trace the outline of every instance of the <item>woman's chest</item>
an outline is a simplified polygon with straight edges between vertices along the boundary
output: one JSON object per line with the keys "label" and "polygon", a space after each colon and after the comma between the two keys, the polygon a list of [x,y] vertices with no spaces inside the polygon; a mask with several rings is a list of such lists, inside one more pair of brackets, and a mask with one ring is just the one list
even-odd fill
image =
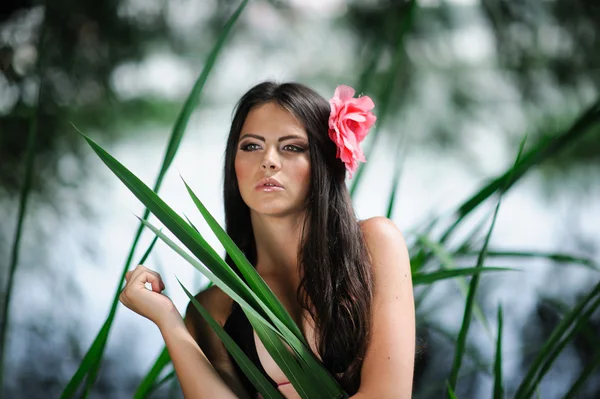
{"label": "woman's chest", "polygon": [[[313,353],[318,353],[318,343],[317,334],[314,321],[309,311],[305,309],[301,306],[293,287],[286,287],[273,281],[265,280],[300,329]],[[257,334],[253,331],[253,338],[259,360],[262,366],[269,377],[278,384],[278,388],[286,398],[300,398],[286,376],[277,363],[260,340]],[[290,347],[288,350],[292,351]]]}
{"label": "woman's chest", "polygon": [[[285,398],[292,399],[300,398],[293,387],[289,382],[288,378],[277,363],[273,358],[255,332],[253,330],[253,338],[258,358],[267,375],[278,385],[278,388]],[[303,311],[300,320],[295,320],[303,333],[313,353],[317,353],[318,346],[314,327],[314,323],[307,311]],[[292,351],[288,346],[288,350]]]}

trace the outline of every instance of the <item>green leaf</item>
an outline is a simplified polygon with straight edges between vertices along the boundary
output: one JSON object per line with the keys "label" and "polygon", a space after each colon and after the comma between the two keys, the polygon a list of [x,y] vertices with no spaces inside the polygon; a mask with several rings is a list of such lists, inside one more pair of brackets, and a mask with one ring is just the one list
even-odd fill
{"label": "green leaf", "polygon": [[[271,319],[276,325],[282,322],[288,330],[294,334],[296,339],[302,343],[304,348],[308,348],[308,344],[298,327],[285,308],[279,301],[268,285],[264,281],[256,271],[239,248],[227,234],[214,218],[189,186],[184,180],[185,186],[194,203],[213,232],[219,240],[233,260],[244,277],[252,291],[268,306],[270,310],[278,319]],[[332,395],[339,395],[340,391],[340,387],[330,374],[329,374],[312,355],[307,360],[306,356],[301,354],[301,356],[307,364],[310,364],[309,371],[319,382],[320,388]],[[294,347],[299,355],[298,347]],[[285,332],[283,336],[287,339]]]}
{"label": "green leaf", "polygon": [[[208,57],[203,69],[185,103],[172,131],[161,168],[157,177],[153,191],[158,192],[165,175],[174,158],[184,134],[190,115],[197,106],[200,99],[200,94],[231,30],[247,3],[247,0],[243,0],[237,9],[225,25],[216,43]],[[86,394],[94,382],[104,350],[106,339],[102,338],[100,334],[108,336],[117,307],[118,299],[127,272],[129,268],[143,230],[143,224],[140,223],[135,235],[130,251],[127,258],[116,290],[108,317],[101,330],[87,353],[93,353],[93,357],[84,358],[80,366],[63,391],[61,398],[72,398],[86,374],[91,373],[87,383]],[[143,219],[147,219],[149,215],[149,210],[145,209]],[[94,345],[100,346],[92,350]]]}
{"label": "green leaf", "polygon": [[231,337],[227,334],[223,328],[195,298],[178,279],[179,283],[194,306],[221,340],[226,348],[249,380],[265,399],[281,399],[283,398],[279,391],[275,389],[263,374],[239,347]]}
{"label": "green leaf", "polygon": [[504,395],[502,369],[502,341],[503,319],[503,315],[502,308],[501,304],[498,308],[497,325],[498,323],[498,334],[497,339],[495,360],[494,369],[494,399],[503,399]]}
{"label": "green leaf", "polygon": [[[490,251],[488,253],[488,258],[494,257],[495,258],[538,258],[550,260],[552,262],[580,264],[590,269],[599,272],[600,268],[590,259],[562,253],[551,253],[536,251]],[[465,252],[456,252],[454,256],[473,256],[477,254],[474,252],[469,251]]]}
{"label": "green leaf", "polygon": [[[491,367],[487,360],[483,358],[477,348],[472,345],[467,345],[465,349],[465,356],[470,359],[477,373],[484,373],[492,376],[490,371]],[[437,323],[432,322],[428,323],[424,322],[422,327],[439,335],[449,341],[452,346],[456,345],[456,335],[447,329]]]}
{"label": "green leaf", "polygon": [[390,191],[386,216],[388,219],[392,219],[394,206],[396,202],[396,197],[400,180],[403,162],[406,159],[404,155],[407,151],[401,151],[406,140],[407,135],[402,135],[398,141],[398,147],[396,151],[395,150],[396,158],[394,164],[394,173],[392,179],[392,185]]}
{"label": "green leaf", "polygon": [[[319,385],[329,396],[340,396],[343,392],[338,384],[307,347],[290,330],[281,320],[274,315],[269,306],[262,302],[257,296],[229,266],[226,262],[217,255],[200,234],[171,209],[162,199],[126,168],[109,154],[90,139],[85,137],[89,144],[102,160],[129,189],[193,254],[205,264],[206,268],[185,252],[179,248],[155,228],[151,229],[168,244],[237,302],[246,310],[252,312],[263,321],[267,327],[274,329],[276,333],[280,334],[308,366],[308,373],[315,377],[315,384]],[[276,329],[264,319],[263,315],[256,312],[260,308],[277,328]],[[152,226],[146,220],[140,219],[147,227]]]}
{"label": "green leaf", "polygon": [[[446,251],[442,244],[431,241],[426,235],[420,235],[419,240],[426,248],[430,249],[439,260],[442,267],[448,270],[456,270],[456,265],[453,258],[453,255]],[[481,323],[489,337],[493,339],[490,327],[486,317],[479,304],[475,301],[473,305],[473,313],[478,321]],[[459,278],[455,280],[462,295],[467,296],[468,292],[468,285],[465,279]]]}
{"label": "green leaf", "polygon": [[186,188],[195,205],[213,232],[237,266],[251,289],[255,292],[260,299],[266,303],[277,317],[282,320],[291,331],[306,345],[306,341],[300,330],[287,311],[279,301],[268,285],[267,285],[247,259],[243,253],[213,217],[182,177]]}
{"label": "green leaf", "polygon": [[578,391],[582,388],[584,384],[598,367],[600,366],[600,352],[599,350],[591,361],[587,363],[586,367],[582,370],[579,376],[572,385],[567,393],[564,397],[564,399],[576,399]]}
{"label": "green leaf", "polygon": [[413,285],[420,285],[431,284],[437,281],[459,277],[468,275],[471,276],[486,272],[516,271],[519,269],[500,267],[471,267],[469,268],[461,268],[446,270],[442,270],[426,273],[415,273],[412,277]]}
{"label": "green leaf", "polygon": [[255,318],[250,314],[246,314],[256,333],[268,352],[286,376],[302,399],[321,398],[333,398],[334,396],[326,395],[320,387],[312,382],[307,374],[278,336],[271,331],[267,329]]}
{"label": "green leaf", "polygon": [[443,234],[441,238],[441,242],[446,242],[450,236],[461,223],[465,217],[492,195],[499,190],[507,190],[515,184],[516,182],[537,165],[552,158],[572,143],[580,138],[586,133],[592,129],[589,129],[600,121],[600,100],[598,100],[587,109],[573,124],[567,131],[562,134],[554,136],[547,140],[543,140],[539,142],[525,154],[521,158],[516,164],[501,175],[494,179],[461,205],[459,207],[456,212],[456,220]]}
{"label": "green leaf", "polygon": [[453,388],[451,387],[450,383],[447,382],[446,384],[447,386],[447,392],[450,399],[457,399],[457,397],[454,392]]}
{"label": "green leaf", "polygon": [[519,386],[515,395],[515,399],[520,399],[529,398],[533,395],[536,388],[554,361],[565,347],[581,329],[585,327],[590,317],[600,306],[600,283],[598,283],[591,292],[578,303],[561,321],[556,327],[544,344],[538,355],[534,360],[531,365],[523,380]]}
{"label": "green leaf", "polygon": [[[473,305],[479,282],[480,274],[476,274],[472,278],[469,285],[469,289],[465,306],[461,328],[458,336],[453,365],[449,380],[450,387],[455,389],[464,353],[467,336],[471,321]],[[501,191],[493,214],[492,221],[477,261],[477,267],[483,267],[487,252],[487,249],[495,223],[501,202],[503,194],[512,178],[512,174],[509,174],[506,183],[505,189]],[[526,140],[526,135],[521,142],[515,162],[517,166]]]}
{"label": "green leaf", "polygon": [[[98,357],[102,357],[102,352],[105,346],[113,319],[114,319],[114,312],[111,312],[104,323],[89,349],[86,353],[74,375],[61,395],[61,398],[68,398],[73,397],[76,393],[87,373],[91,371],[95,362],[98,362]],[[144,262],[148,257],[157,241],[157,238],[155,237],[140,260],[140,264]],[[86,383],[86,390],[84,396],[88,390]]]}
{"label": "green leaf", "polygon": [[0,326],[0,394],[2,393],[4,385],[4,374],[5,352],[7,337],[7,331],[10,319],[10,307],[12,300],[13,289],[18,263],[20,246],[22,235],[24,222],[27,211],[35,166],[36,148],[38,133],[38,115],[40,107],[39,103],[43,88],[46,84],[42,79],[41,66],[45,58],[45,51],[43,51],[43,45],[46,34],[46,24],[44,19],[41,25],[39,40],[37,44],[39,55],[36,67],[39,79],[34,105],[29,116],[29,125],[26,151],[25,158],[25,173],[23,185],[20,193],[17,220],[12,247],[11,247],[6,286],[3,291],[4,295],[2,299],[2,310]]}
{"label": "green leaf", "polygon": [[[155,362],[148,373],[143,379],[137,389],[134,395],[134,399],[143,399],[148,397],[150,393],[154,390],[156,386],[155,382],[158,378],[160,374],[171,361],[166,345],[162,350]],[[158,236],[154,237],[158,239]]]}
{"label": "green leaf", "polygon": [[[393,97],[398,75],[398,70],[402,62],[406,57],[404,49],[404,39],[406,34],[412,25],[414,18],[415,10],[418,6],[416,0],[410,0],[408,12],[399,24],[398,36],[396,40],[396,48],[394,52],[392,61],[387,72],[385,79],[386,84],[383,87],[381,95],[378,96],[377,115],[377,120],[370,138],[366,144],[364,153],[366,159],[370,159],[372,155],[384,121],[391,111],[390,101]],[[353,199],[355,193],[362,178],[366,164],[360,163],[350,187],[350,194]]]}
{"label": "green leaf", "polygon": [[[254,320],[258,320],[261,324],[286,340],[287,343],[293,348],[295,353],[299,356],[307,367],[304,368],[306,374],[315,378],[310,385],[319,386],[321,392],[329,398],[338,397],[343,394],[340,387],[334,393],[324,388],[326,387],[320,384],[321,380],[328,378],[332,378],[324,367],[315,359],[313,355],[295,336],[291,331],[286,328],[264,304],[260,305],[266,312],[269,318],[277,325],[278,330],[258,312],[244,299],[212,272],[209,268],[204,266],[176,244],[149,222],[145,221],[143,223],[156,234],[169,246],[222,290],[241,306],[245,313]],[[254,293],[246,287],[245,288],[251,297],[260,302]],[[333,380],[332,384],[337,385],[337,381]],[[229,267],[223,260],[224,267]]]}

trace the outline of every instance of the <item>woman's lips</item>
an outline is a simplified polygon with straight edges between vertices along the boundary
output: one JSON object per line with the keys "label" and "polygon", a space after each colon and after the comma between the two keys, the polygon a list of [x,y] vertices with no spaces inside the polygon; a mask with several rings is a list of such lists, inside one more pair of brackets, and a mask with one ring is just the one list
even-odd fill
{"label": "woman's lips", "polygon": [[281,191],[284,189],[282,184],[276,179],[272,177],[267,177],[269,178],[264,178],[260,180],[257,184],[255,188],[255,190],[265,192],[272,192]]}
{"label": "woman's lips", "polygon": [[257,186],[256,189],[257,191],[268,192],[284,191],[283,187],[266,185],[259,185],[261,186]]}

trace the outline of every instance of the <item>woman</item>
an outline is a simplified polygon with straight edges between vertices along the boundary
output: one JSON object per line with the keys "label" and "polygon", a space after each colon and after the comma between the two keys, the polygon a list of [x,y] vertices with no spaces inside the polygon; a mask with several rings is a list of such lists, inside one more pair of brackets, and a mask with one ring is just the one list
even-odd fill
{"label": "woman", "polygon": [[[411,394],[415,345],[414,302],[408,253],[401,233],[389,219],[377,217],[360,222],[356,220],[345,181],[346,170],[351,174],[364,158],[358,146],[375,120],[372,101],[367,97],[353,98],[354,90],[341,85],[329,103],[310,88],[296,83],[279,84],[264,82],[250,89],[237,105],[226,148],[224,187],[226,230],[286,308],[305,336],[312,350],[353,399],[409,398]],[[234,362],[218,338],[192,305],[188,305],[185,322],[168,297],[159,293],[165,288],[158,274],[141,265],[127,274],[127,284],[120,298],[125,305],[154,322],[162,332],[185,398],[257,398],[256,391]],[[211,287],[195,297],[224,328],[287,399],[300,397],[256,336],[240,307],[217,287]],[[152,291],[145,289],[146,282],[152,283]],[[227,256],[227,262],[236,270],[234,263]]]}

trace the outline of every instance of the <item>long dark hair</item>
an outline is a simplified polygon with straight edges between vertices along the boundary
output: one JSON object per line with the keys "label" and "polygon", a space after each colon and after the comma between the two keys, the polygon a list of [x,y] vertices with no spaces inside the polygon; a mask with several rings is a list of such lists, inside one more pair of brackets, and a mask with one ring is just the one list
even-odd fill
{"label": "long dark hair", "polygon": [[[224,173],[224,200],[226,231],[241,249],[252,264],[256,266],[256,249],[248,206],[243,201],[238,187],[234,164],[237,146],[243,124],[249,112],[255,107],[269,103],[274,103],[288,110],[303,124],[308,136],[311,171],[309,192],[306,201],[306,217],[303,228],[303,239],[298,256],[302,279],[297,293],[298,299],[304,309],[308,310],[315,322],[318,339],[318,350],[324,365],[337,379],[349,395],[354,394],[358,390],[361,368],[369,336],[373,286],[370,262],[360,227],[356,218],[345,182],[345,168],[340,159],[336,158],[336,146],[328,135],[328,121],[330,110],[327,100],[311,89],[298,83],[283,83],[263,82],[253,87],[241,98],[236,107],[226,147]],[[225,259],[235,270],[235,266],[229,256]]]}

